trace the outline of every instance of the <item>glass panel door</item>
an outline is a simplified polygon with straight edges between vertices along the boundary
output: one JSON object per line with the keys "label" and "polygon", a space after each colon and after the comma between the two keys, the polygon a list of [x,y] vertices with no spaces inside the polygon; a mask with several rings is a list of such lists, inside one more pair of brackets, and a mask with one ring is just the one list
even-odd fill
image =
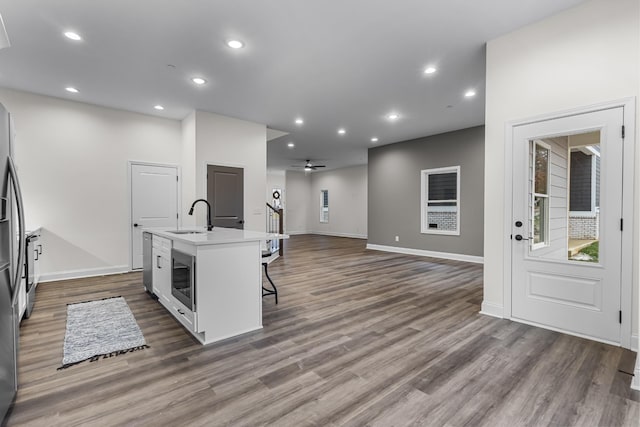
{"label": "glass panel door", "polygon": [[529,183],[530,217],[529,256],[558,261],[599,263],[600,221],[600,166],[601,162],[600,131],[592,131],[584,133],[535,139],[529,140],[531,161]]}
{"label": "glass panel door", "polygon": [[513,176],[511,246],[512,255],[511,276],[511,318],[612,343],[620,343],[621,333],[620,313],[622,242],[620,223],[622,216],[622,187],[623,141],[621,134],[623,108],[612,108],[528,123],[513,127]]}

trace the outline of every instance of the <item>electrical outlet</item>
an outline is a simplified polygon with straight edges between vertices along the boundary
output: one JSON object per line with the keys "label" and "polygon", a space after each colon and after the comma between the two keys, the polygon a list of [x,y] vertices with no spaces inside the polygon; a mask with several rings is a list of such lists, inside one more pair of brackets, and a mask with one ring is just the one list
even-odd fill
{"label": "electrical outlet", "polygon": [[398,242],[399,242],[399,236],[395,236],[395,241]]}

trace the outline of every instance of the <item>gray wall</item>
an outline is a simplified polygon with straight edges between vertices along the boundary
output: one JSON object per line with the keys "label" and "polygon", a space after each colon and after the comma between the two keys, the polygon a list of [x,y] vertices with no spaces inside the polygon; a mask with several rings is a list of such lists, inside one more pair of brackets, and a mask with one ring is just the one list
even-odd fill
{"label": "gray wall", "polygon": [[[478,256],[483,256],[484,196],[484,125],[457,131],[369,149],[368,172],[368,243],[372,244],[441,252]],[[461,190],[460,203],[461,211],[459,236],[424,234],[420,233],[420,170],[452,166],[460,165]],[[395,242],[395,236],[399,236],[399,241]]]}

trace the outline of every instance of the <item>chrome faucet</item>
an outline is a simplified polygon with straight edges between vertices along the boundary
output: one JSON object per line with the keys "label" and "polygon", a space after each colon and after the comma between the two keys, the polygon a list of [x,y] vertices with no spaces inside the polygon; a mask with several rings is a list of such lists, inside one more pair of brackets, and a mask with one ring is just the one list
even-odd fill
{"label": "chrome faucet", "polygon": [[213,227],[211,217],[211,206],[209,202],[207,200],[203,199],[198,199],[193,202],[193,203],[188,213],[189,215],[193,215],[194,207],[198,202],[202,202],[206,203],[207,207],[207,229],[208,231],[212,231]]}

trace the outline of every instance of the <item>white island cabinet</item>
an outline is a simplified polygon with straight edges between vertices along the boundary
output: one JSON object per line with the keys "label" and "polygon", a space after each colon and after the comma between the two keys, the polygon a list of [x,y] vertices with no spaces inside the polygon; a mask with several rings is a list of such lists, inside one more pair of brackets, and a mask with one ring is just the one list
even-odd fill
{"label": "white island cabinet", "polygon": [[154,236],[152,240],[152,280],[153,292],[158,298],[161,303],[166,307],[170,304],[171,286],[171,256],[172,240],[158,236]]}
{"label": "white island cabinet", "polygon": [[152,229],[144,230],[152,233],[153,258],[152,283],[153,291],[166,309],[204,345],[262,328],[262,260],[261,241],[285,238],[289,236],[217,227],[212,231],[194,230],[162,230]]}

